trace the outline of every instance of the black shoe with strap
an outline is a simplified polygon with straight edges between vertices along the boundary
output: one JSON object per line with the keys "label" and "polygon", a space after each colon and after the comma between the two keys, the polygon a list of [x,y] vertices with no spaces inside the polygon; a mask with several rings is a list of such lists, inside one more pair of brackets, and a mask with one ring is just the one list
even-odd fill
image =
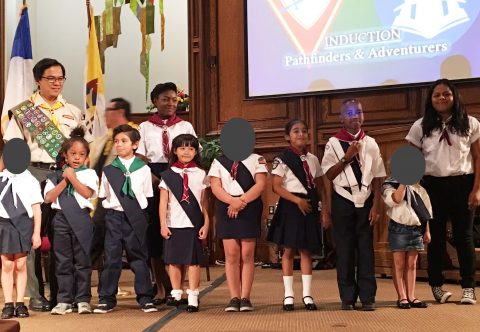
{"label": "black shoe with strap", "polygon": [[[313,297],[309,296],[305,296],[304,298],[303,296],[303,302],[305,306],[306,309],[310,311],[312,311],[317,310],[317,306],[316,305],[313,301]],[[306,303],[305,300],[306,298],[310,298],[312,301],[312,303]]]}
{"label": "black shoe with strap", "polygon": [[283,310],[286,311],[293,311],[294,309],[294,304],[285,304],[285,300],[289,298],[294,299],[294,297],[292,296],[288,296],[284,298],[283,305]]}
{"label": "black shoe with strap", "polygon": [[411,305],[409,300],[405,298],[403,299],[397,300],[397,307],[400,309],[410,309]]}
{"label": "black shoe with strap", "polygon": [[424,302],[419,300],[416,298],[412,299],[414,300],[408,300],[410,307],[415,308],[427,308],[428,306],[428,304]]}

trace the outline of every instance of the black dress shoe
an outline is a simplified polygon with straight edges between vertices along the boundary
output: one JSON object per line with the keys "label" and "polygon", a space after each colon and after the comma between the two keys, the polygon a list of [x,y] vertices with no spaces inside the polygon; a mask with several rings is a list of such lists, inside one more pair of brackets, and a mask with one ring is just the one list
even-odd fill
{"label": "black dress shoe", "polygon": [[372,302],[363,302],[362,305],[362,311],[374,311],[375,309],[375,304]]}
{"label": "black dress shoe", "polygon": [[[397,301],[397,307],[400,309],[410,309],[411,306],[410,305],[409,301],[406,299],[401,299]],[[403,301],[408,301],[406,302],[401,302]]]}
{"label": "black dress shoe", "polygon": [[285,304],[285,300],[288,298],[290,298],[294,299],[294,297],[290,296],[288,296],[284,298],[283,305],[283,310],[286,311],[293,311],[294,309],[294,304]]}
{"label": "black dress shoe", "polygon": [[32,299],[31,297],[29,304],[29,308],[34,311],[42,311],[44,312],[49,311],[51,310],[51,306],[49,302],[43,297],[39,297],[41,298],[36,298]]}
{"label": "black dress shoe", "polygon": [[8,302],[10,303],[5,303],[5,305],[3,309],[2,310],[1,319],[9,319],[13,317],[14,317],[14,306],[12,302]]}
{"label": "black dress shoe", "polygon": [[314,311],[318,309],[317,308],[316,304],[312,302],[313,303],[305,303],[305,298],[307,298],[307,297],[312,299],[313,302],[313,298],[310,296],[305,296],[304,298],[303,296],[303,301],[306,309],[310,311]]}
{"label": "black dress shoe", "polygon": [[342,302],[341,306],[341,310],[353,310],[355,309],[354,304],[347,302]]}
{"label": "black dress shoe", "polygon": [[153,299],[152,303],[154,304],[152,305],[159,306],[166,303],[167,299],[165,298],[163,299],[159,298],[155,298],[157,299]]}
{"label": "black dress shoe", "polygon": [[28,309],[23,303],[19,304],[17,303],[15,307],[15,310],[14,315],[19,318],[24,318],[29,317],[29,314]]}
{"label": "black dress shoe", "polygon": [[416,299],[410,300],[412,301],[408,300],[410,307],[415,308],[427,308],[428,306],[428,304],[419,300],[415,298]]}
{"label": "black dress shoe", "polygon": [[186,311],[191,313],[193,312],[197,312],[199,311],[199,307],[198,306],[188,305],[186,309]]}

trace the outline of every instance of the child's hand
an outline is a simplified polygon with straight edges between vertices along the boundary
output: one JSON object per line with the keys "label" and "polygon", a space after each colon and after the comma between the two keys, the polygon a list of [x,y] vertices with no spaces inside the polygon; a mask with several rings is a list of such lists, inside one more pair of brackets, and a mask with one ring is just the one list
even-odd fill
{"label": "child's hand", "polygon": [[331,216],[330,213],[324,212],[322,214],[322,225],[324,229],[329,229],[332,224]]}
{"label": "child's hand", "polygon": [[68,180],[69,180],[73,177],[75,177],[75,170],[73,168],[69,167],[65,169],[63,173],[63,177]]}
{"label": "child's hand", "polygon": [[230,205],[228,208],[227,213],[228,217],[232,219],[238,218],[237,217],[239,212],[240,211],[234,208]]}
{"label": "child's hand", "polygon": [[208,232],[208,227],[209,226],[205,225],[199,230],[199,239],[204,240],[202,239],[206,239]]}
{"label": "child's hand", "polygon": [[172,233],[171,232],[167,226],[162,226],[161,229],[161,234],[163,238],[168,239],[170,238]]}
{"label": "child's hand", "polygon": [[230,203],[230,206],[234,209],[239,211],[245,208],[247,204],[245,201],[244,201],[239,197],[233,197]]}
{"label": "child's hand", "polygon": [[424,233],[423,240],[424,244],[427,244],[431,242],[431,235],[429,231],[427,231]]}
{"label": "child's hand", "polygon": [[344,156],[347,161],[351,161],[355,155],[357,155],[359,151],[359,147],[360,143],[357,141],[353,141],[348,148]]}
{"label": "child's hand", "polygon": [[39,248],[41,245],[41,238],[39,234],[33,233],[32,238],[32,248],[35,249]]}
{"label": "child's hand", "polygon": [[310,203],[309,202],[310,200],[300,198],[297,203],[296,203],[298,207],[304,216],[311,212],[312,208]]}

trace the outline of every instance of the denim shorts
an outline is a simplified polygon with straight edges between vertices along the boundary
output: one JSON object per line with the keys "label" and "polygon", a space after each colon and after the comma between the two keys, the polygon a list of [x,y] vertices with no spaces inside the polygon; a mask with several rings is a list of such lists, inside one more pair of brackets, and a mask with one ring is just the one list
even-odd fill
{"label": "denim shorts", "polygon": [[398,223],[392,220],[390,220],[388,228],[388,234],[389,246],[391,251],[402,251],[417,250],[419,251],[424,250],[423,238],[423,234],[420,226],[409,226]]}

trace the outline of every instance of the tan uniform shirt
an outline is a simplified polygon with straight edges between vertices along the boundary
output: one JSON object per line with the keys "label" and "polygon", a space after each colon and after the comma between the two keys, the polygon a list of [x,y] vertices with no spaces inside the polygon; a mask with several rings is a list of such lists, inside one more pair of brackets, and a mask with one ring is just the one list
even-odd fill
{"label": "tan uniform shirt", "polygon": [[[8,141],[14,138],[24,139],[27,143],[30,149],[31,155],[31,162],[54,163],[55,161],[37,142],[30,134],[30,133],[17,118],[13,117],[6,129],[3,137],[4,141]],[[53,111],[59,123],[59,129],[64,136],[68,138],[72,130],[81,123],[82,113],[80,109],[73,105],[66,102],[66,100],[60,95],[56,99],[64,105],[62,107]],[[46,104],[45,100],[37,92],[30,97],[35,106]],[[38,107],[50,120],[52,117],[50,111]]]}

